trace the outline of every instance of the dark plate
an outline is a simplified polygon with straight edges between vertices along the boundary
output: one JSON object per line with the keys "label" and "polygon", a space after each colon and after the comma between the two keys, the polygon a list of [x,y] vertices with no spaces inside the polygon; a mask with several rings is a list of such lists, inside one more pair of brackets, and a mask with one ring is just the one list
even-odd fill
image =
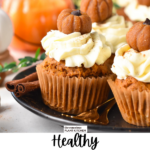
{"label": "dark plate", "polygon": [[[132,125],[129,124],[124,121],[121,115],[117,106],[116,104],[112,109],[111,109],[108,117],[110,122],[109,124],[105,126],[101,125],[98,125],[87,123],[73,119],[62,116],[61,117],[61,113],[58,112],[51,109],[45,105],[44,104],[42,101],[40,90],[29,93],[28,95],[27,95],[20,98],[15,97],[14,93],[12,93],[12,95],[19,104],[26,108],[30,111],[40,116],[53,121],[59,125],[61,126],[68,125],[87,125],[88,127],[88,131],[91,132],[99,132],[103,131],[114,132],[149,132],[150,130],[150,128],[148,127],[139,127]],[[18,74],[14,79],[14,80],[23,78],[24,77],[36,71],[34,66]],[[113,97],[112,93],[110,91],[109,96],[109,98]]]}

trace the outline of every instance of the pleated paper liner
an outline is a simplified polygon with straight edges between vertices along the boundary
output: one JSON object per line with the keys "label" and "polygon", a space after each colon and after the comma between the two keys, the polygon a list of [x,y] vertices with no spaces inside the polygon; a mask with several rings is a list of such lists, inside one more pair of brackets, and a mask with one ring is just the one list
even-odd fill
{"label": "pleated paper liner", "polygon": [[106,101],[110,90],[110,88],[107,82],[108,78],[114,78],[113,74],[109,76],[104,77],[92,78],[85,78],[87,79],[74,77],[72,78],[66,77],[54,76],[49,74],[43,69],[42,69],[41,65],[37,65],[37,71],[39,79],[40,85],[43,101],[46,105],[55,110],[63,113],[74,114],[79,114],[94,108],[99,105]]}
{"label": "pleated paper liner", "polygon": [[133,90],[126,90],[128,89],[118,87],[115,83],[115,82],[110,79],[109,78],[108,82],[111,88],[115,98],[120,111],[125,121],[131,124],[139,126],[150,126],[150,92],[146,91],[141,92],[137,90],[131,91]]}

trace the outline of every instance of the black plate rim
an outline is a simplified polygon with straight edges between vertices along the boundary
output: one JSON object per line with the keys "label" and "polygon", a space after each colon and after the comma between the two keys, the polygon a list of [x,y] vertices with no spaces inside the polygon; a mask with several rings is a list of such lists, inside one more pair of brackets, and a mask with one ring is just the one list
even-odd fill
{"label": "black plate rim", "polygon": [[[150,133],[150,127],[144,127],[132,128],[128,129],[130,128],[117,127],[113,126],[108,126],[93,124],[88,123],[84,122],[74,119],[71,118],[71,120],[66,120],[69,118],[65,117],[67,119],[61,118],[59,118],[45,113],[41,111],[34,108],[27,104],[23,101],[16,97],[14,93],[12,91],[11,93],[12,95],[15,100],[22,106],[31,112],[41,117],[52,121],[56,123],[62,124],[63,122],[63,125],[79,125],[88,126],[88,128],[96,131],[102,130],[103,131],[107,130],[108,131],[115,131],[130,132],[134,131],[135,132],[145,132],[149,131]],[[29,69],[25,69],[27,70],[25,70],[16,75],[13,79],[14,80],[16,80],[19,75],[19,74],[24,72]],[[35,68],[35,66],[28,68],[30,69]],[[55,111],[54,109],[53,111]]]}
{"label": "black plate rim", "polygon": [[[51,115],[49,115],[38,110],[28,105],[16,97],[12,91],[11,93],[12,95],[17,102],[22,106],[31,112],[41,117],[45,117],[43,118],[53,121],[57,123],[61,123],[63,122],[67,123],[63,125],[85,125],[87,126],[88,124],[88,127],[92,127],[94,125],[94,126],[98,126],[97,128],[103,125],[97,125],[83,122],[81,122],[75,119],[70,120],[66,120],[62,118],[55,117]],[[103,126],[103,128],[106,127],[108,129],[110,128],[111,129],[113,128],[109,126],[109,127],[107,126]],[[90,128],[93,129],[94,131],[94,128]],[[114,128],[115,130],[115,127]]]}

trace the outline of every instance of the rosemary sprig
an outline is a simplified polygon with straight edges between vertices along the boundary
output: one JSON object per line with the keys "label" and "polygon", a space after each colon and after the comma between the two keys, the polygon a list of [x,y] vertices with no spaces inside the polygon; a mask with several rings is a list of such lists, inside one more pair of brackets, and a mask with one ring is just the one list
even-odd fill
{"label": "rosemary sprig", "polygon": [[45,53],[42,54],[38,60],[38,58],[40,54],[40,49],[39,47],[35,54],[35,57],[34,58],[32,57],[27,56],[24,58],[19,59],[19,61],[20,61],[18,65],[17,66],[16,62],[12,62],[8,64],[6,63],[5,62],[4,66],[3,68],[0,64],[0,74],[2,72],[13,71],[11,72],[16,72],[20,69],[24,67],[30,66],[34,63],[41,60],[44,60],[46,56],[45,57]]}
{"label": "rosemary sprig", "polygon": [[80,9],[80,6],[81,0],[73,0],[74,4],[76,9]]}
{"label": "rosemary sprig", "polygon": [[121,8],[117,3],[113,2],[113,4],[114,8],[119,9]]}

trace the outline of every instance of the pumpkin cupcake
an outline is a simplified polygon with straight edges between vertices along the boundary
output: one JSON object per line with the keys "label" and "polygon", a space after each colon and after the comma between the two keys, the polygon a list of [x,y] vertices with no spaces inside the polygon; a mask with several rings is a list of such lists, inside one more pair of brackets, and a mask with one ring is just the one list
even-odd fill
{"label": "pumpkin cupcake", "polygon": [[47,57],[41,64],[37,65],[37,71],[39,79],[41,91],[44,103],[53,109],[63,113],[74,114],[79,114],[86,111],[94,108],[102,103],[107,100],[107,97],[110,89],[106,79],[113,78],[114,77],[107,63],[107,59],[111,56],[111,49],[106,43],[104,36],[97,33],[96,32],[90,33],[92,28],[92,23],[90,17],[85,13],[78,10],[72,10],[68,9],[62,11],[58,18],[57,24],[59,31],[51,31],[43,38],[42,43],[43,48],[46,50]]}
{"label": "pumpkin cupcake", "polygon": [[122,8],[118,10],[117,9],[117,13],[120,15],[122,15],[127,19],[125,20],[132,21],[134,23],[136,23],[140,21],[144,22],[146,18],[150,18],[150,0],[134,0],[136,1],[132,1],[129,5],[124,8]]}
{"label": "pumpkin cupcake", "polygon": [[108,44],[111,46],[112,54],[113,58],[115,53],[115,52],[117,49],[119,47],[125,44],[126,44],[126,34],[129,29],[132,25],[132,23],[130,22],[125,21],[124,17],[112,13],[113,5],[112,0],[82,0],[81,3],[81,11],[86,12],[90,17],[93,23],[92,26],[93,30],[98,32],[99,33],[104,35]]}
{"label": "pumpkin cupcake", "polygon": [[108,81],[109,84],[113,92],[119,108],[123,118],[127,122],[134,125],[141,126],[150,126],[150,39],[150,21],[148,18],[144,23],[142,22],[137,23],[131,28],[127,34],[127,42],[129,43],[121,47],[116,51],[116,55],[114,61],[114,63],[112,67],[112,71],[117,75],[117,79],[115,81],[109,80]]}

